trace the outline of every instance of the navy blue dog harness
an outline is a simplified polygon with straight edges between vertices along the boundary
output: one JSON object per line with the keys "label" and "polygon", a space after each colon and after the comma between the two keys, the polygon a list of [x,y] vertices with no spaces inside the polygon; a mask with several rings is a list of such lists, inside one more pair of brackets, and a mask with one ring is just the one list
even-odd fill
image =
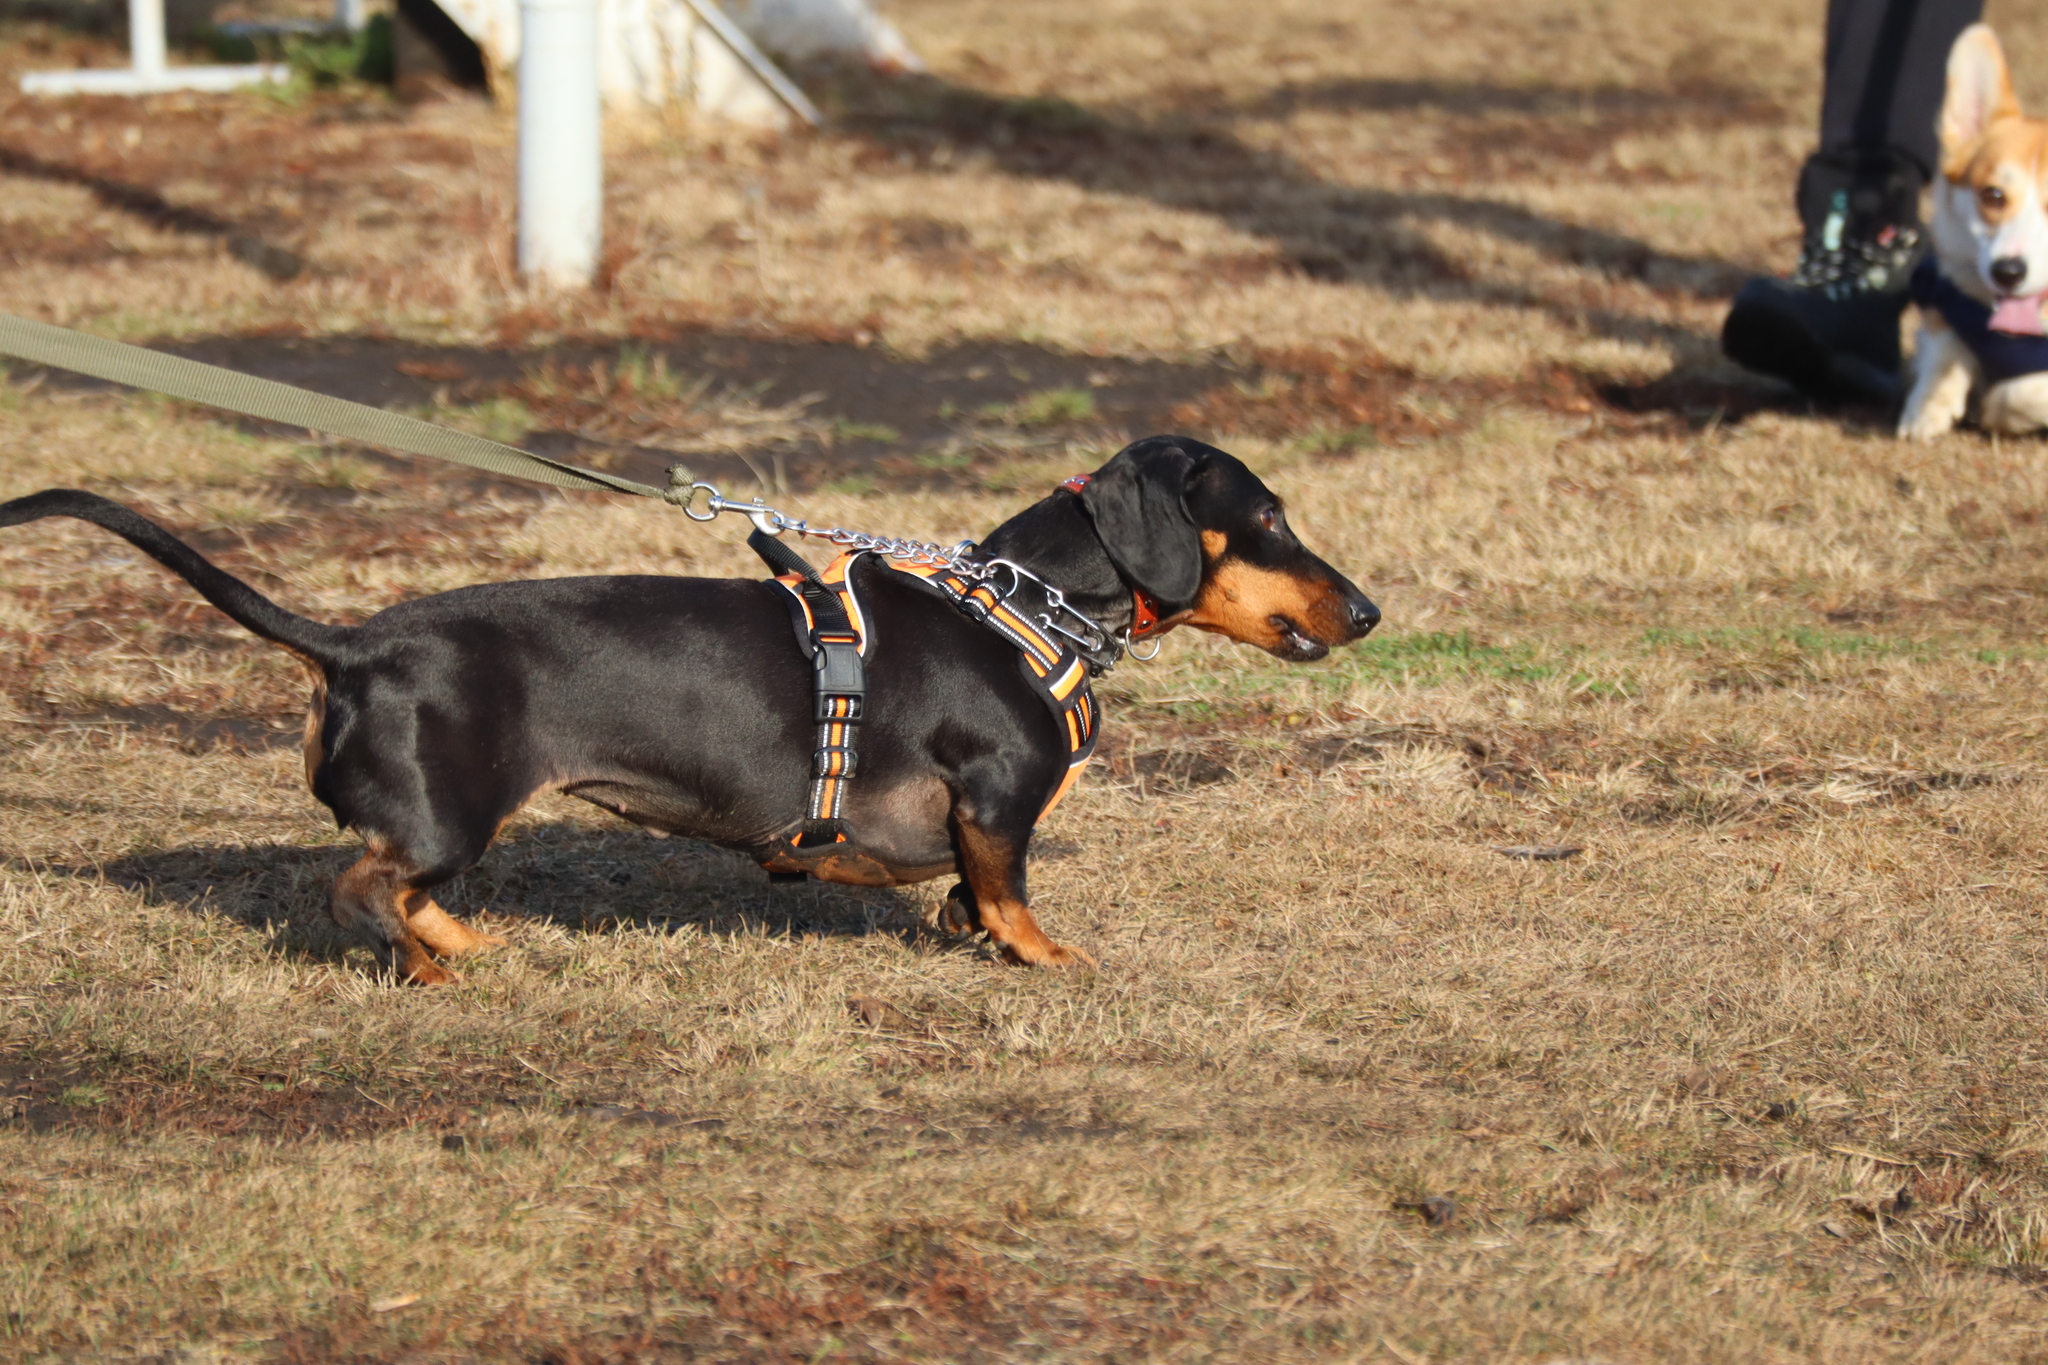
{"label": "navy blue dog harness", "polygon": [[1991,329],[1992,307],[1966,294],[1942,275],[1932,254],[1922,259],[1910,277],[1910,298],[1924,310],[1932,309],[1954,330],[1978,361],[1987,384],[1995,384],[2021,376],[2048,371],[2048,336],[2017,334]]}

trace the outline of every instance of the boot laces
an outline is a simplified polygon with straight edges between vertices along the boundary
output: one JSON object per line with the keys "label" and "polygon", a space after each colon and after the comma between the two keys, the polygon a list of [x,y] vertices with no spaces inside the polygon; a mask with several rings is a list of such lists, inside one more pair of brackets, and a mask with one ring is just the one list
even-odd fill
{"label": "boot laces", "polygon": [[1847,236],[1836,216],[1831,215],[1822,232],[1805,240],[1799,264],[1789,279],[1794,286],[1812,289],[1831,300],[1841,301],[1866,292],[1882,293],[1901,289],[1918,255],[1922,234],[1915,226],[1890,225],[1872,236]]}

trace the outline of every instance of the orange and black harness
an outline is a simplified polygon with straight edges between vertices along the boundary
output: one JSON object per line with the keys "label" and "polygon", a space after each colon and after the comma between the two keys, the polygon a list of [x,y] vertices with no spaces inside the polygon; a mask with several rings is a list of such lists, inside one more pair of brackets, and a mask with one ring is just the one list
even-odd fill
{"label": "orange and black harness", "polygon": [[[747,543],[777,574],[774,580],[786,593],[799,646],[814,663],[814,717],[819,727],[807,816],[790,849],[801,858],[852,840],[842,813],[846,786],[859,769],[855,737],[867,705],[865,662],[875,642],[854,581],[854,568],[864,557],[915,579],[1017,648],[1022,671],[1052,712],[1070,757],[1065,775],[1039,814],[1043,820],[1074,786],[1095,749],[1099,716],[1090,685],[1092,677],[1108,670],[1131,643],[1160,633],[1159,608],[1146,592],[1135,591],[1133,626],[1113,635],[1066,604],[1058,591],[1008,560],[969,564],[956,554],[901,560],[875,550],[854,548],[821,570],[758,526]],[[1044,609],[1035,612],[1021,605],[1018,595],[1029,581],[1048,599]],[[1079,474],[1061,485],[1077,495],[1089,478]]]}

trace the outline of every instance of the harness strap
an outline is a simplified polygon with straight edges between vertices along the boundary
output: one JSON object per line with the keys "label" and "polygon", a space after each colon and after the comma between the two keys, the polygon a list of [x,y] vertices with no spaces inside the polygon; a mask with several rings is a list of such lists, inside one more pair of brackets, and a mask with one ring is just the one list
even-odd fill
{"label": "harness strap", "polygon": [[1975,356],[1989,385],[2024,375],[2048,370],[2048,337],[2011,333],[1992,327],[1993,309],[1987,304],[1966,294],[1942,274],[1936,258],[1931,253],[1920,261],[1910,278],[1910,296],[1921,308],[1935,310]]}
{"label": "harness strap", "polygon": [[[792,846],[803,854],[851,840],[851,830],[841,815],[846,785],[859,771],[854,729],[864,718],[866,692],[864,658],[874,642],[851,577],[862,550],[842,555],[820,572],[791,547],[757,529],[747,543],[777,573],[774,581],[788,593],[799,646],[814,662],[815,715],[820,727],[807,817]],[[974,581],[938,565],[882,559],[883,563],[943,596],[969,617],[997,633],[1018,649],[1021,670],[1053,713],[1070,756],[1067,770],[1039,813],[1043,821],[1075,785],[1096,748],[1098,719],[1087,660],[1069,644],[1027,618],[985,581]],[[1134,639],[1157,631],[1157,602],[1141,590],[1133,590],[1136,619],[1130,633]],[[1088,481],[1083,474],[1062,485],[1075,493]]]}
{"label": "harness strap", "polygon": [[1009,607],[986,582],[976,583],[937,566],[889,561],[889,568],[920,581],[953,602],[968,617],[988,627],[1018,648],[1021,670],[1053,712],[1070,755],[1068,771],[1037,817],[1043,821],[1073,787],[1096,747],[1098,718],[1086,659]]}
{"label": "harness strap", "polygon": [[799,644],[811,658],[814,670],[814,718],[819,725],[807,818],[794,843],[801,851],[848,841],[851,832],[841,815],[846,783],[856,775],[858,762],[854,728],[864,720],[866,689],[863,657],[867,644],[864,618],[847,572],[855,556],[841,556],[821,574],[796,551],[757,529],[748,537],[748,544],[770,567],[783,570],[774,581],[788,592],[796,609],[800,609]]}

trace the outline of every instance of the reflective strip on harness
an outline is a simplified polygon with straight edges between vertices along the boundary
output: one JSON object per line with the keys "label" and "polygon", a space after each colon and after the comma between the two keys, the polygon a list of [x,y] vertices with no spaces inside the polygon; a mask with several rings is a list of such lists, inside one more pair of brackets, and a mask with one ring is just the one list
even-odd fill
{"label": "reflective strip on harness", "polygon": [[[1006,606],[989,587],[933,567],[880,559],[891,569],[918,577],[954,602],[965,614],[990,628],[1019,649],[1021,669],[1053,713],[1070,755],[1068,769],[1039,814],[1042,821],[1074,786],[1096,747],[1096,717],[1086,660]],[[820,727],[806,833],[799,837],[799,848],[846,839],[841,814],[847,782],[856,776],[855,728],[864,712],[864,681],[859,694],[837,695],[827,686],[831,648],[851,645],[858,659],[867,656],[873,639],[850,575],[860,552],[840,556],[819,573],[821,580],[837,594],[852,627],[853,639],[818,630],[810,605],[800,590],[805,580],[794,574],[779,575],[774,581],[786,589],[801,615],[800,635],[807,635],[821,674],[816,694]]]}
{"label": "reflective strip on harness", "polygon": [[967,615],[992,629],[1019,649],[1022,670],[1053,712],[1070,755],[1068,770],[1037,818],[1044,820],[1072,788],[1094,752],[1096,740],[1096,716],[1086,661],[1004,604],[986,584],[972,584],[953,573],[935,567],[888,560],[890,569],[917,577],[946,595]]}
{"label": "reflective strip on harness", "polygon": [[858,762],[854,736],[865,712],[865,677],[862,659],[867,650],[869,636],[862,607],[847,576],[853,555],[842,556],[819,575],[838,598],[851,628],[849,632],[819,629],[811,604],[801,591],[806,581],[797,574],[779,575],[774,581],[786,589],[801,612],[815,671],[815,717],[819,725],[806,827],[794,841],[798,848],[814,848],[821,844],[847,842],[841,811],[847,782],[857,774]]}

